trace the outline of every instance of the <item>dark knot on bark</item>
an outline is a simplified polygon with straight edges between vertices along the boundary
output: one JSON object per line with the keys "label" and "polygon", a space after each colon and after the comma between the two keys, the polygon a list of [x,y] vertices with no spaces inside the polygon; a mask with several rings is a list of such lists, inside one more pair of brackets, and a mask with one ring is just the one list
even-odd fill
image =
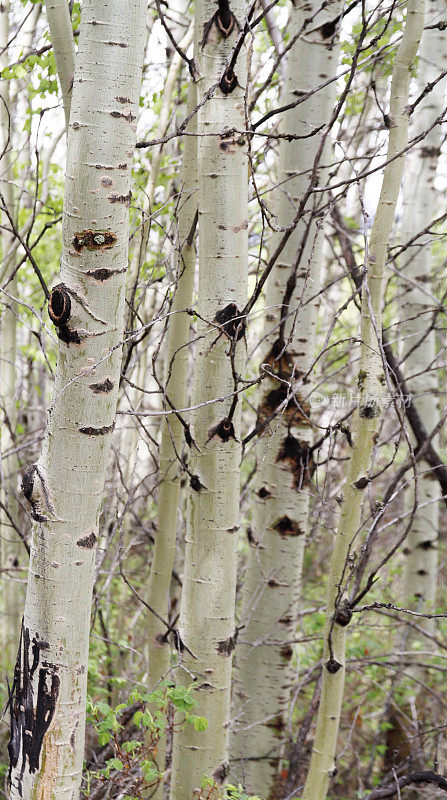
{"label": "dark knot on bark", "polygon": [[233,69],[230,66],[226,71],[221,80],[219,84],[219,87],[223,94],[228,95],[236,88],[238,81]]}
{"label": "dark knot on bark", "polygon": [[71,314],[71,298],[64,284],[58,284],[52,291],[49,300],[48,311],[50,319],[56,327],[60,327],[66,324],[70,318]]}

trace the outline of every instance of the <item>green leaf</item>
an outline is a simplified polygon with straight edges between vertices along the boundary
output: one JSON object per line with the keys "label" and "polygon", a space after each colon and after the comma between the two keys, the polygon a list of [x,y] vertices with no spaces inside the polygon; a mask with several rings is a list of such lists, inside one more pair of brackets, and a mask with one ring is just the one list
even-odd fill
{"label": "green leaf", "polygon": [[97,708],[98,712],[102,713],[103,715],[108,716],[112,713],[113,713],[111,707],[106,703],[102,701],[101,701],[97,704]]}
{"label": "green leaf", "polygon": [[112,758],[107,762],[107,766],[111,769],[113,769],[116,771],[122,771],[124,765],[123,765],[122,761],[118,758]]}
{"label": "green leaf", "polygon": [[145,760],[142,764],[142,769],[145,779],[147,783],[152,783],[160,780],[161,776],[159,770],[154,767],[153,763]]}
{"label": "green leaf", "polygon": [[188,719],[194,726],[195,730],[200,732],[207,730],[208,726],[208,722],[206,718],[195,715],[191,715]]}
{"label": "green leaf", "polygon": [[136,712],[135,713],[133,719],[134,724],[138,727],[139,727],[143,716],[143,712],[141,710]]}
{"label": "green leaf", "polygon": [[137,741],[128,741],[123,743],[121,747],[124,752],[132,753],[141,748],[142,747],[142,743]]}
{"label": "green leaf", "polygon": [[148,727],[149,727],[153,726],[153,722],[154,722],[152,715],[150,712],[146,711],[143,715],[142,720],[143,724]]}

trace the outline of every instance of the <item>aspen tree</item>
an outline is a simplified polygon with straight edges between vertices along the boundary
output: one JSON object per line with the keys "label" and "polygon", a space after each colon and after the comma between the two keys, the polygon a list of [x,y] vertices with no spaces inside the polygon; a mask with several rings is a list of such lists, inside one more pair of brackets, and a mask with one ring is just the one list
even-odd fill
{"label": "aspen tree", "polygon": [[[18,275],[9,280],[14,270],[19,244],[11,229],[8,213],[16,225],[18,221],[16,194],[16,183],[13,167],[13,143],[17,139],[13,123],[14,115],[10,95],[10,80],[2,80],[1,85],[0,118],[0,187],[3,203],[0,213],[1,221],[1,253],[0,280],[3,285],[8,281],[6,290],[0,298],[0,397],[2,473],[1,499],[5,506],[0,512],[0,563],[5,571],[1,577],[0,587],[2,622],[1,628],[2,650],[2,664],[5,671],[9,671],[14,662],[19,638],[17,622],[20,618],[23,604],[23,584],[27,568],[25,548],[16,528],[19,524],[18,483],[19,461],[15,451],[18,415],[19,365],[18,331],[17,316],[20,306],[15,301],[18,296]],[[0,71],[7,65],[11,32],[9,21],[11,8],[9,2],[0,4]],[[31,47],[40,9],[35,8],[25,21],[22,32],[25,50]]]}
{"label": "aspen tree", "polygon": [[23,476],[23,490],[30,503],[34,521],[25,612],[11,694],[10,797],[73,799],[78,798],[83,759],[88,646],[93,573],[100,506],[115,415],[123,333],[125,280],[128,250],[130,181],[142,66],[146,5],[142,0],[127,2],[125,15],[119,0],[84,0],[70,115],[62,236],[63,242],[60,283],[51,292],[48,311],[60,337],[56,380],[41,457]]}
{"label": "aspen tree", "polygon": [[[257,447],[257,476],[251,541],[242,595],[241,631],[238,640],[234,681],[233,715],[238,721],[231,745],[232,768],[248,792],[270,797],[277,775],[290,692],[292,674],[290,668],[301,590],[301,576],[309,507],[311,467],[309,452],[313,437],[309,416],[310,408],[303,399],[315,353],[315,333],[319,306],[318,291],[321,278],[323,241],[321,216],[317,212],[323,196],[311,196],[309,206],[290,237],[266,286],[266,313],[262,360],[268,369],[258,411],[259,425],[285,400],[286,410],[260,431]],[[309,186],[310,175],[321,141],[321,127],[328,124],[334,109],[336,86],[335,81],[319,89],[321,85],[335,76],[338,58],[339,19],[344,1],[332,2],[323,11],[319,0],[310,3],[291,5],[289,25],[291,38],[299,33],[306,18],[312,19],[288,53],[286,87],[282,102],[286,105],[308,91],[312,96],[283,115],[280,130],[282,134],[292,133],[303,138],[280,140],[276,198],[277,222],[283,228],[291,224],[301,198]],[[317,169],[318,185],[325,185],[331,155],[330,143],[327,136]],[[273,239],[273,249],[282,236],[278,233]]]}
{"label": "aspen tree", "polygon": [[199,226],[199,265],[198,324],[192,404],[199,407],[192,413],[192,434],[194,441],[190,458],[191,484],[188,501],[185,561],[179,630],[186,648],[181,655],[182,661],[194,675],[193,694],[197,701],[197,713],[209,720],[206,734],[190,725],[174,733],[171,787],[171,800],[191,798],[205,776],[223,784],[228,770],[228,727],[230,715],[230,690],[234,626],[237,539],[239,527],[240,401],[235,397],[211,404],[202,405],[211,399],[229,396],[235,390],[235,376],[242,372],[244,351],[243,320],[239,315],[245,303],[247,288],[247,160],[245,135],[236,132],[245,129],[244,96],[246,81],[245,52],[240,52],[234,67],[227,65],[244,18],[244,0],[220,4],[217,10],[213,0],[201,0],[196,7],[195,58],[198,73],[197,98],[201,106],[198,112]]}
{"label": "aspen tree", "polygon": [[[131,298],[134,294],[136,285],[141,268],[145,261],[151,227],[151,217],[164,148],[163,143],[153,148],[149,176],[145,191],[142,209],[142,221],[136,232],[132,247],[128,280],[128,293]],[[175,52],[168,70],[163,90],[163,98],[154,137],[156,139],[165,136],[172,110],[172,100],[182,64],[181,56]],[[131,476],[136,464],[138,453],[138,428],[136,424],[126,435],[125,449],[130,454],[127,463],[127,476]],[[136,387],[140,386],[148,390],[149,384],[148,378],[150,371],[147,366],[150,362],[150,354],[146,349],[139,359],[137,370]],[[150,316],[156,303],[157,287],[148,286],[143,300],[145,316]],[[180,46],[183,50],[188,49],[193,37],[193,25],[191,24],[180,42]],[[132,388],[130,392],[131,407],[136,407],[140,393],[138,389]],[[151,375],[152,386],[156,386]]]}
{"label": "aspen tree", "polygon": [[[153,150],[148,181],[146,186],[142,213],[143,221],[139,226],[133,239],[128,278],[128,294],[132,292],[145,256],[150,230],[150,217],[162,161],[163,145],[158,145]],[[176,335],[183,336],[185,324],[189,327],[189,318],[184,316],[180,322],[177,311],[190,305],[192,287],[189,291],[190,275],[189,270],[178,267],[179,282],[172,305],[173,316],[170,320],[168,337],[169,341],[167,349],[171,351],[170,360],[176,348],[174,344]],[[183,62],[179,54],[175,52],[168,70],[164,87],[162,104],[158,118],[154,138],[161,138],[166,134],[172,109],[172,99]],[[138,387],[148,390],[156,385],[151,372],[150,363],[150,353],[146,348],[139,357],[135,370],[134,386],[129,389],[130,408],[136,409],[141,393]],[[164,575],[173,571],[164,559],[171,547],[175,547],[175,530],[173,542],[165,549],[160,550],[160,543],[155,543],[154,553],[152,562],[148,603],[154,608],[160,604],[164,608],[168,601],[169,585],[166,593],[161,589],[161,597],[155,601],[157,590],[152,584],[154,574],[161,570]],[[138,461],[139,450],[138,446],[139,428],[137,423],[125,428],[122,446],[128,456],[126,460],[126,474],[130,484]],[[157,285],[147,288],[140,315],[147,319],[153,316],[158,289]],[[177,500],[174,506],[165,507],[159,500],[158,507],[161,511],[161,516],[170,515],[170,519],[177,519]],[[191,44],[193,33],[192,23],[180,43],[181,48],[187,48]],[[185,200],[180,203],[180,216],[185,212],[185,225],[189,216],[189,188]],[[149,658],[149,685],[152,685],[152,677],[156,675],[155,683],[162,675]],[[149,648],[153,645],[152,624],[158,626],[157,618],[149,619]],[[183,349],[175,360],[174,371],[187,355]],[[124,614],[119,622],[120,633],[124,634],[126,620]],[[160,444],[160,459],[166,467],[166,459],[162,454],[163,444]],[[171,375],[170,390],[177,384],[176,377]],[[185,150],[191,155],[191,143],[186,136],[187,144]],[[187,247],[187,259],[188,263],[193,249]],[[184,403],[179,396],[178,408],[183,407]],[[181,307],[182,295],[186,303]],[[173,420],[173,426],[175,430],[177,420]],[[167,538],[171,543],[170,533]],[[160,611],[164,618],[166,613]]]}
{"label": "aspen tree", "polygon": [[[159,144],[153,148],[148,184],[146,188],[143,209],[144,219],[138,230],[135,243],[133,245],[131,267],[129,277],[131,286],[133,281],[137,279],[139,269],[145,258],[150,227],[150,220],[161,163],[163,151],[163,144]],[[182,65],[182,59],[178,52],[174,52],[163,89],[163,100],[155,132],[155,139],[162,138],[166,133],[171,112],[171,103],[179,73]],[[193,36],[193,26],[190,26],[180,42],[181,49],[186,50],[190,46]]]}
{"label": "aspen tree", "polygon": [[[180,184],[181,199],[178,214],[178,250],[177,283],[173,300],[167,338],[166,367],[167,371],[166,388],[170,403],[177,409],[185,407],[189,350],[186,346],[189,338],[190,316],[184,312],[191,304],[195,273],[196,251],[193,239],[197,208],[197,139],[193,136],[186,136],[184,142],[183,157]],[[163,619],[167,619],[169,613],[171,580],[174,562],[177,530],[180,485],[179,474],[179,462],[183,441],[183,427],[175,414],[164,418],[162,423],[159,466],[161,479],[158,496],[158,524],[152,556],[147,596],[147,602]],[[168,672],[170,664],[170,646],[166,636],[166,629],[155,615],[150,612],[148,620],[149,666],[148,682],[151,689]],[[196,107],[196,87],[192,81],[189,88],[188,115]],[[157,756],[160,769],[164,769],[165,751],[165,742],[163,738],[157,745]],[[189,132],[193,134],[196,124],[195,115],[189,125]],[[161,785],[157,791],[162,794]]]}
{"label": "aspen tree", "polygon": [[424,0],[408,0],[403,35],[394,60],[390,96],[388,152],[381,191],[372,229],[366,261],[366,275],[362,289],[360,365],[357,381],[360,398],[356,415],[352,447],[346,476],[338,528],[335,539],[329,572],[324,640],[322,689],[310,767],[301,800],[325,800],[335,765],[336,749],[344,687],[346,635],[351,613],[347,600],[343,596],[347,558],[361,526],[362,496],[370,480],[371,457],[380,415],[383,387],[386,381],[383,369],[380,347],[377,337],[382,328],[382,290],[386,258],[403,172],[405,157],[401,154],[407,143],[408,133],[408,95],[411,72],[416,56],[424,25]]}
{"label": "aspen tree", "polygon": [[[437,194],[435,180],[441,144],[441,132],[437,126],[430,128],[444,108],[445,79],[438,80],[447,59],[447,33],[437,26],[446,4],[437,0],[427,0],[425,27],[418,60],[417,89],[418,96],[433,82],[432,89],[426,98],[416,106],[412,120],[414,135],[429,131],[422,141],[407,155],[404,186],[404,203],[401,227],[402,245],[411,240],[422,230],[429,227],[436,214]],[[411,393],[411,398],[428,432],[434,429],[439,419],[439,387],[437,370],[436,333],[431,328],[433,301],[430,296],[433,265],[429,235],[422,235],[405,251],[399,265],[403,276],[402,322],[399,329],[403,340],[403,357],[407,388]],[[407,514],[413,517],[403,550],[404,560],[403,583],[403,605],[419,612],[433,612],[436,600],[437,584],[440,486],[427,462],[422,460],[418,462],[418,478],[406,489],[405,504]],[[398,633],[397,647],[406,650],[405,661],[412,661],[412,668],[406,666],[406,675],[411,674],[417,679],[410,684],[413,703],[420,690],[427,673],[419,665],[419,650],[433,647],[432,640],[423,636],[423,630],[433,635],[435,631],[435,620],[421,617],[416,628],[410,625]],[[408,738],[410,729],[406,712],[391,706],[388,719],[390,727],[386,735],[387,750],[384,758],[385,768],[400,761],[416,741]],[[439,450],[439,436],[432,439],[434,447]]]}
{"label": "aspen tree", "polygon": [[[18,276],[10,277],[13,273],[20,241],[12,233],[9,214],[15,224],[19,223],[13,165],[13,146],[17,132],[14,128],[14,105],[10,99],[10,80],[2,80],[1,85],[0,116],[0,189],[3,200],[1,212],[1,255],[0,280],[3,285],[7,282],[7,288],[0,298],[0,401],[1,427],[2,481],[0,492],[5,508],[0,510],[0,561],[3,570],[0,587],[2,622],[0,635],[2,642],[2,664],[5,671],[9,671],[14,661],[19,638],[17,622],[20,618],[23,604],[23,585],[27,567],[25,548],[15,527],[19,525],[19,505],[17,500],[19,461],[15,450],[18,418],[19,358],[17,315],[20,307],[15,301],[18,296]],[[0,71],[7,66],[11,31],[9,22],[11,6],[7,1],[0,4]],[[41,7],[35,6],[25,19],[21,30],[24,50],[30,50]],[[21,232],[22,237],[26,229],[25,225]]]}
{"label": "aspen tree", "polygon": [[46,0],[45,5],[47,18],[50,28],[51,39],[62,95],[66,127],[68,129],[75,62],[75,51],[70,12],[67,0]]}
{"label": "aspen tree", "polygon": [[[428,293],[431,286],[433,262],[429,250],[430,236],[424,236],[406,251],[400,265],[407,283],[403,306],[404,363],[408,387],[412,393],[414,402],[427,431],[434,430],[439,418],[438,401],[439,388],[437,371],[435,330],[429,330],[433,302]],[[427,463],[422,460],[417,481],[417,508],[405,546],[404,601],[419,610],[432,611],[436,598],[437,572],[437,550],[440,488]],[[437,193],[435,179],[441,144],[441,129],[435,125],[407,158],[405,202],[402,223],[402,243],[408,242],[420,231],[428,227],[436,215]],[[418,95],[445,70],[447,58],[447,31],[436,26],[447,6],[439,0],[427,0],[426,25],[422,41],[418,63]],[[445,78],[435,84],[425,100],[416,106],[413,119],[414,131],[416,135],[429,128],[443,110],[446,85]],[[408,492],[407,504],[410,513],[414,502],[414,492]],[[406,650],[418,635],[413,629],[406,641]],[[433,621],[425,620],[420,623],[433,633]],[[432,442],[438,448],[437,436]]]}
{"label": "aspen tree", "polygon": [[[17,622],[20,617],[22,601],[19,589],[19,565],[24,553],[23,545],[18,541],[14,526],[18,519],[17,490],[18,459],[16,455],[2,455],[14,447],[17,418],[17,346],[16,304],[12,298],[17,298],[17,277],[8,284],[8,297],[5,293],[1,298],[0,319],[0,402],[1,426],[0,453],[2,457],[1,482],[1,499],[6,508],[0,510],[0,545],[2,572],[1,580],[2,614],[1,634],[2,640],[2,666],[9,670],[13,663],[18,641]],[[14,187],[14,178],[12,166],[12,130],[9,82],[5,79],[2,83],[0,105],[0,189],[6,210],[15,218]],[[1,282],[8,278],[14,267],[16,250],[14,235],[10,231],[10,223],[4,209],[0,212],[1,230],[1,251],[2,261],[0,271]],[[10,3],[5,1],[0,7],[0,72],[7,62],[7,46],[10,34],[9,23]]]}

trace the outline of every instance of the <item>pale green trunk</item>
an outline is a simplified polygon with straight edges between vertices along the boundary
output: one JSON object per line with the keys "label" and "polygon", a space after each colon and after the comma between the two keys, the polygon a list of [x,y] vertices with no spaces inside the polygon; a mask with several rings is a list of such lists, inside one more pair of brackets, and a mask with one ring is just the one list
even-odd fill
{"label": "pale green trunk", "polygon": [[[240,401],[235,405],[230,399],[200,407],[192,413],[192,433],[198,449],[191,448],[190,467],[193,474],[188,502],[188,514],[180,623],[180,636],[196,658],[183,651],[182,661],[196,677],[193,694],[197,702],[198,713],[208,718],[207,733],[195,731],[191,725],[174,734],[171,790],[171,800],[191,798],[206,774],[219,785],[225,781],[228,765],[228,737],[236,575],[236,556],[239,525]],[[219,87],[198,112],[199,220],[199,284],[198,313],[202,319],[198,325],[193,392],[193,406],[230,394],[234,388],[231,352],[236,334],[234,369],[239,375],[243,368],[244,341],[237,317],[246,302],[247,258],[247,158],[245,137],[232,131],[244,129],[244,92],[246,80],[245,52],[241,52],[235,67],[238,84],[226,95]],[[220,77],[238,34],[238,24],[226,37],[215,22],[208,26],[217,10],[213,0],[202,0],[196,9],[196,59],[199,75],[197,90],[199,102]],[[244,23],[244,3],[240,0],[231,6],[239,24]],[[219,18],[217,22],[224,31],[230,29]]]}
{"label": "pale green trunk", "polygon": [[[0,406],[2,419],[1,440],[2,466],[2,483],[0,497],[5,509],[0,511],[1,558],[2,571],[0,585],[2,601],[1,613],[2,617],[1,632],[2,649],[1,660],[3,669],[9,671],[13,665],[18,643],[19,626],[22,610],[24,593],[21,586],[24,576],[24,561],[26,566],[26,551],[14,526],[19,524],[19,509],[17,500],[19,463],[16,453],[8,454],[8,450],[14,450],[16,445],[17,421],[17,343],[16,304],[9,298],[5,298],[1,311],[0,326],[1,345],[0,354]],[[17,297],[17,283],[14,279],[8,286],[8,293],[13,297]],[[7,236],[2,235],[2,244],[7,248]]]}
{"label": "pale green trunk", "polygon": [[[167,374],[166,391],[170,401],[177,410],[185,407],[189,350],[187,343],[189,339],[190,316],[183,311],[191,305],[195,271],[196,251],[193,239],[195,216],[197,212],[197,144],[195,136],[187,136],[184,140],[183,158],[180,185],[181,196],[178,214],[178,244],[177,283],[172,304],[167,339],[166,366]],[[179,458],[182,454],[184,429],[177,417],[173,414],[163,418],[159,461],[160,479],[158,498],[158,524],[152,556],[147,597],[148,604],[165,620],[169,617],[171,580],[176,546],[180,484],[180,467]],[[149,613],[148,622],[149,666],[148,677],[149,687],[153,688],[169,670],[171,649],[166,637],[166,628],[155,615]],[[157,749],[159,767],[163,770],[165,766],[166,743],[164,739],[159,742]],[[188,113],[194,109],[196,104],[196,87],[192,81],[189,88]],[[195,128],[195,116],[188,130],[192,133]],[[161,797],[162,790],[161,786],[157,792]]]}
{"label": "pale green trunk", "polygon": [[[163,145],[157,145],[151,151],[151,159],[149,175],[142,206],[142,220],[133,238],[128,279],[128,296],[131,297],[141,269],[145,262],[151,225],[151,216],[163,152]],[[181,57],[175,52],[168,70],[163,90],[163,101],[154,135],[155,140],[165,136],[172,110],[172,100],[182,63]],[[151,374],[151,357],[154,349],[146,347],[139,357],[133,382],[147,391],[157,391],[158,387]],[[131,481],[138,458],[138,442],[140,431],[137,423],[126,430],[125,449],[128,454],[126,472],[128,481]],[[143,304],[138,311],[144,319],[151,319],[157,304],[158,285],[146,287]],[[130,405],[134,410],[141,402],[141,391],[132,387],[129,391]],[[193,27],[191,24],[179,45],[186,50],[192,42]]]}
{"label": "pale green trunk", "polygon": [[83,762],[88,646],[92,585],[99,514],[115,415],[121,359],[129,227],[128,209],[131,172],[140,86],[146,4],[143,0],[128,2],[124,16],[120,0],[84,0],[71,110],[64,205],[61,283],[53,289],[49,309],[60,339],[57,375],[42,454],[38,462],[24,475],[23,488],[35,518],[24,620],[13,688],[12,738],[10,752],[11,798],[77,800]]}
{"label": "pale green trunk", "polygon": [[338,529],[336,534],[329,572],[323,660],[323,684],[310,767],[301,800],[325,800],[333,772],[344,687],[345,669],[346,624],[349,620],[342,603],[347,557],[361,526],[362,499],[368,482],[372,451],[380,415],[385,380],[377,335],[382,329],[382,289],[386,257],[404,168],[404,156],[394,158],[407,145],[408,127],[408,93],[411,70],[422,34],[424,19],[424,0],[409,0],[403,37],[394,60],[390,100],[390,131],[387,158],[393,160],[385,167],[382,188],[370,238],[367,262],[367,276],[362,293],[360,370],[358,376],[360,400],[356,416],[350,462],[348,466]]}
{"label": "pale green trunk", "polygon": [[[301,591],[301,576],[307,526],[310,475],[309,450],[313,439],[309,418],[309,405],[301,399],[308,393],[308,374],[315,354],[315,333],[319,304],[318,293],[322,268],[323,235],[317,213],[324,197],[312,196],[303,218],[290,237],[266,286],[266,311],[262,360],[274,376],[264,379],[258,414],[259,424],[295,391],[283,411],[261,431],[257,447],[257,478],[251,541],[242,595],[241,631],[237,646],[232,715],[238,722],[231,744],[232,770],[248,792],[268,796],[274,790],[287,716],[292,674],[290,669]],[[340,0],[318,14],[321,4],[316,0],[309,5],[292,6],[289,24],[291,37],[299,31],[306,17],[316,14],[311,33],[300,36],[288,54],[286,90],[281,102],[292,103],[300,93],[311,92],[336,75],[339,25],[335,24],[344,3]],[[289,141],[281,138],[277,180],[280,187],[276,199],[278,223],[283,228],[291,224],[301,198],[309,186],[310,174],[321,140],[321,132],[307,138]],[[336,87],[334,82],[315,93],[306,101],[283,115],[280,132],[304,136],[329,122],[334,107]],[[320,158],[317,181],[321,187],[327,179],[331,150],[327,140]],[[288,282],[295,273],[296,283],[291,299],[286,296]],[[275,234],[272,252],[282,235]],[[301,246],[303,250],[298,266],[297,261]]]}
{"label": "pale green trunk", "polygon": [[[20,565],[24,561],[26,553],[14,527],[18,522],[17,482],[18,464],[17,454],[6,454],[15,447],[17,416],[17,324],[16,320],[17,306],[12,298],[17,298],[17,281],[15,277],[7,286],[8,295],[2,295],[0,310],[0,399],[1,431],[0,448],[2,473],[1,477],[0,498],[6,510],[0,510],[0,562],[2,569],[0,586],[2,623],[1,628],[2,655],[1,660],[3,669],[9,671],[13,663],[18,642],[18,627],[23,599],[20,584],[23,574]],[[3,81],[0,105],[0,150],[3,154],[0,169],[0,188],[6,208],[15,219],[14,196],[14,179],[11,157],[13,133],[11,123],[11,110],[9,88],[9,81]],[[13,234],[6,230],[12,226],[3,210],[0,215],[1,226],[1,258],[0,277],[3,284],[13,271],[17,246]],[[6,1],[0,7],[0,70],[5,66],[8,58],[9,20],[10,5]]]}
{"label": "pale green trunk", "polygon": [[75,51],[71,19],[67,0],[46,0],[45,5],[47,18],[50,28],[51,39],[62,95],[66,126],[67,131],[68,129],[70,114],[71,96],[75,64]]}

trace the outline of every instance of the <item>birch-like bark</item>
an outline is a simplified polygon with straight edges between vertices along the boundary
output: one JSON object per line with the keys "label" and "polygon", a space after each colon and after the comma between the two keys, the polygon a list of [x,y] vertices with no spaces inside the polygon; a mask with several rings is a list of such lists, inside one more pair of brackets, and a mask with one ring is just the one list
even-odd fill
{"label": "birch-like bark", "polygon": [[84,0],[70,119],[63,220],[63,245],[60,283],[53,289],[48,309],[60,340],[56,382],[41,458],[24,474],[23,487],[35,520],[24,619],[12,690],[10,757],[10,797],[69,799],[78,798],[83,758],[88,646],[93,573],[100,506],[115,415],[124,320],[125,276],[128,252],[130,181],[141,75],[146,6],[144,0],[128,2],[124,16],[120,0]]}
{"label": "birch-like bark", "polygon": [[351,456],[348,466],[338,529],[336,534],[329,572],[324,640],[322,691],[310,767],[301,800],[325,800],[333,772],[344,687],[346,634],[350,618],[349,608],[344,605],[342,588],[346,577],[347,557],[360,528],[363,493],[370,480],[371,456],[381,410],[381,403],[385,378],[378,339],[382,325],[382,287],[385,269],[385,263],[403,172],[405,157],[396,155],[406,147],[408,135],[408,97],[410,76],[423,31],[425,0],[408,0],[404,32],[393,65],[389,112],[390,128],[387,159],[378,206],[371,233],[367,258],[367,272],[362,294],[360,368],[357,381],[360,399],[356,415]]}
{"label": "birch-like bark", "polygon": [[[439,418],[438,402],[439,391],[436,355],[436,332],[429,329],[433,304],[427,293],[431,286],[433,264],[430,251],[430,236],[425,236],[406,252],[401,267],[404,275],[410,282],[402,305],[403,321],[401,328],[403,336],[406,380],[418,412],[428,431],[434,430]],[[436,598],[440,487],[426,462],[420,461],[417,485],[417,509],[405,545],[404,595],[406,604],[419,610],[432,611]],[[437,192],[434,185],[441,144],[441,129],[436,125],[408,157],[406,169],[406,181],[407,187],[402,224],[402,243],[406,242],[429,225],[436,215]],[[447,32],[436,27],[446,9],[446,4],[437,0],[427,0],[426,25],[422,41],[418,66],[418,95],[447,68]],[[413,120],[416,135],[429,128],[443,110],[446,84],[445,79],[436,83],[427,98],[416,107]],[[406,640],[406,650],[420,635],[412,628]],[[414,503],[414,492],[408,492],[407,507],[410,513]],[[433,633],[434,622],[421,619],[421,625]],[[439,444],[436,437],[433,442],[436,448]]]}
{"label": "birch-like bark", "polygon": [[[178,213],[178,247],[177,284],[172,304],[167,339],[166,363],[167,367],[166,391],[173,406],[178,409],[185,407],[189,350],[187,343],[189,339],[190,317],[183,311],[191,305],[195,274],[196,250],[194,243],[194,227],[197,210],[197,140],[193,135],[184,138],[183,158],[180,184],[181,198]],[[148,604],[165,620],[169,614],[171,580],[175,554],[180,486],[179,463],[183,440],[183,427],[175,414],[163,418],[161,438],[159,468],[161,477],[158,495],[158,524],[152,556],[147,597]],[[148,681],[151,689],[169,670],[171,649],[166,637],[166,629],[151,612],[148,619],[149,667]],[[157,757],[160,769],[164,769],[166,753],[166,743],[164,738],[157,744]],[[187,114],[196,107],[196,85],[190,82]],[[192,118],[188,131],[193,134],[196,126],[196,117]],[[161,798],[163,789],[161,785],[157,791]]]}
{"label": "birch-like bark", "polygon": [[[174,734],[171,791],[171,800],[191,798],[206,775],[222,785],[228,772],[228,727],[230,715],[230,692],[234,623],[237,547],[239,525],[240,403],[230,399],[200,407],[192,414],[192,433],[198,450],[191,448],[190,468],[193,474],[188,502],[185,562],[179,629],[182,640],[195,656],[183,652],[182,661],[195,675],[194,690],[198,712],[209,720],[207,733],[197,732],[191,724]],[[242,373],[244,346],[242,323],[237,317],[246,302],[248,237],[247,202],[247,158],[245,137],[234,132],[245,128],[244,95],[246,80],[246,60],[242,50],[233,71],[227,72],[211,97],[198,111],[199,223],[199,262],[198,331],[193,390],[193,406],[230,394],[234,389],[234,374]],[[239,28],[244,22],[244,1],[236,0],[227,13],[216,11],[214,0],[201,0],[196,8],[195,55],[199,76],[197,84],[198,102],[218,80],[230,56]]]}
{"label": "birch-like bark", "polygon": [[[8,671],[13,663],[18,642],[17,621],[20,617],[22,601],[19,579],[20,573],[20,563],[23,559],[25,552],[13,526],[18,520],[17,485],[18,455],[3,456],[14,446],[17,420],[17,349],[16,345],[17,329],[14,301],[5,295],[1,298],[0,319],[0,403],[1,425],[0,454],[2,455],[0,497],[7,510],[0,510],[1,594],[2,601],[1,614],[2,667]],[[12,148],[12,130],[9,82],[5,79],[2,83],[0,105],[0,189],[4,203],[10,214],[15,218],[14,203],[14,179],[11,156]],[[8,231],[11,225],[3,209],[0,213],[1,231],[1,257],[0,277],[2,284],[13,270],[17,248],[13,234]],[[5,1],[0,7],[0,71],[6,66],[8,53],[10,3]],[[8,294],[12,297],[17,297],[17,279],[15,278],[8,284]]]}
{"label": "birch-like bark", "polygon": [[47,18],[49,23],[51,39],[61,90],[67,132],[69,123],[72,88],[75,65],[75,53],[74,40],[68,0],[46,0],[45,5]]}
{"label": "birch-like bark", "polygon": [[[232,716],[238,721],[231,745],[232,770],[248,792],[269,797],[273,792],[279,764],[292,678],[290,667],[301,592],[301,576],[308,517],[310,472],[308,453],[313,437],[309,417],[310,409],[300,398],[307,390],[299,376],[307,376],[315,354],[315,334],[319,302],[317,297],[321,274],[323,237],[317,212],[323,196],[317,195],[290,237],[266,286],[266,315],[262,362],[267,364],[270,376],[264,380],[258,412],[258,423],[268,417],[291,391],[296,391],[283,413],[261,431],[257,446],[257,478],[251,541],[242,595],[241,630],[237,645]],[[315,91],[308,100],[283,115],[280,132],[310,137],[290,141],[281,138],[280,145],[276,205],[279,225],[284,228],[292,223],[300,200],[308,187],[310,172],[321,143],[320,126],[328,124],[334,107],[336,87],[334,82],[316,92],[320,85],[335,76],[338,58],[339,17],[344,0],[330,3],[322,12],[320,0],[309,3],[291,6],[289,26],[292,38],[300,29],[306,17],[315,16],[310,33],[301,35],[288,53],[286,89],[282,102],[286,105],[302,93]],[[327,178],[331,154],[330,142],[327,138],[319,161],[318,184],[322,186]],[[293,278],[295,282],[292,295],[288,296]],[[273,247],[282,236],[274,236]]]}

